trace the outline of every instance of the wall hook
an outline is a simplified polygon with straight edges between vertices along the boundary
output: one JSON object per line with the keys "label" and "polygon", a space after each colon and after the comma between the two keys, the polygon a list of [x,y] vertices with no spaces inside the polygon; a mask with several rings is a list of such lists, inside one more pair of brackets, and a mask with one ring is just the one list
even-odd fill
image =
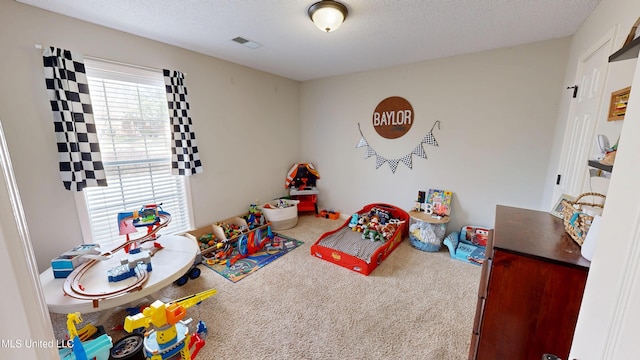
{"label": "wall hook", "polygon": [[567,89],[573,89],[573,96],[571,97],[575,98],[577,97],[578,85],[574,85],[574,86],[567,87]]}

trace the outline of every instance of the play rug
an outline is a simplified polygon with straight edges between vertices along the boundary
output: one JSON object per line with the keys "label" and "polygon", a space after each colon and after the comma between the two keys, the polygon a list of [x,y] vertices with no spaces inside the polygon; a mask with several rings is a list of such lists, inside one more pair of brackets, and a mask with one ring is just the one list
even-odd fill
{"label": "play rug", "polygon": [[[264,249],[246,257],[236,260],[234,264],[227,267],[227,261],[216,263],[204,259],[203,264],[222,276],[235,283],[246,277],[261,268],[303,244],[303,242],[274,232],[274,244],[282,243],[281,247],[274,247],[267,245]],[[235,249],[231,258],[235,257],[238,253]]]}

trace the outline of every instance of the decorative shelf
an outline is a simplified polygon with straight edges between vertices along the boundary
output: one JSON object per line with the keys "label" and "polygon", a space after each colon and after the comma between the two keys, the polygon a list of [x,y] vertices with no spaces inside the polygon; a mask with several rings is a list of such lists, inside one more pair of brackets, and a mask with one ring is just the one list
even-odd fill
{"label": "decorative shelf", "polygon": [[629,44],[624,46],[609,57],[609,62],[613,62],[618,61],[630,59],[637,58],[640,52],[640,37],[633,39]]}
{"label": "decorative shelf", "polygon": [[606,165],[602,164],[598,161],[593,160],[589,160],[588,162],[588,166],[611,173],[613,168],[613,165]]}

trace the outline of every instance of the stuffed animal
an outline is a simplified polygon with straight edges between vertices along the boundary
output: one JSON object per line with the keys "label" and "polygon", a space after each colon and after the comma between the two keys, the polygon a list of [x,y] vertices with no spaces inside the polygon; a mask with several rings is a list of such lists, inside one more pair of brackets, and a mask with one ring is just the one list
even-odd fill
{"label": "stuffed animal", "polygon": [[382,227],[381,232],[385,240],[389,240],[392,236],[395,231],[396,231],[397,227],[398,226],[394,223],[390,223],[392,222],[389,223]]}
{"label": "stuffed animal", "polygon": [[367,228],[367,229],[363,231],[362,239],[368,239],[372,241],[384,241],[386,240],[382,233],[376,230]]}
{"label": "stuffed animal", "polygon": [[380,221],[378,216],[373,216],[370,220],[366,228],[363,232],[362,239],[369,239],[372,241],[384,240],[384,238],[379,230],[380,228]]}
{"label": "stuffed animal", "polygon": [[351,229],[354,231],[359,232],[363,232],[366,228],[369,221],[368,217],[365,215],[363,215],[359,217],[359,218],[356,225]]}
{"label": "stuffed animal", "polygon": [[358,219],[359,221],[358,214],[356,213],[354,213],[351,218],[351,220],[349,224],[348,223],[348,227],[352,229],[357,225],[358,225]]}
{"label": "stuffed animal", "polygon": [[437,203],[433,205],[433,214],[435,214],[437,216],[441,217],[445,216],[447,211],[447,207],[444,205],[440,203]]}

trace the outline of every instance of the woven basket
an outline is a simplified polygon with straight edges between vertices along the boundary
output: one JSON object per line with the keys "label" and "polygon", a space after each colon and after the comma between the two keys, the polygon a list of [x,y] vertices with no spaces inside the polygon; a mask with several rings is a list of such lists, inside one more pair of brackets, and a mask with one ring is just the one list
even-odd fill
{"label": "woven basket", "polygon": [[[573,240],[581,246],[582,245],[591,225],[593,219],[592,215],[587,214],[583,211],[585,207],[590,207],[603,208],[606,196],[602,194],[591,192],[579,195],[574,201],[564,200],[562,201],[563,211],[563,220],[566,232],[570,235]],[[593,202],[581,201],[581,199],[592,196],[594,200]],[[600,198],[601,202],[596,204],[595,198]]]}

